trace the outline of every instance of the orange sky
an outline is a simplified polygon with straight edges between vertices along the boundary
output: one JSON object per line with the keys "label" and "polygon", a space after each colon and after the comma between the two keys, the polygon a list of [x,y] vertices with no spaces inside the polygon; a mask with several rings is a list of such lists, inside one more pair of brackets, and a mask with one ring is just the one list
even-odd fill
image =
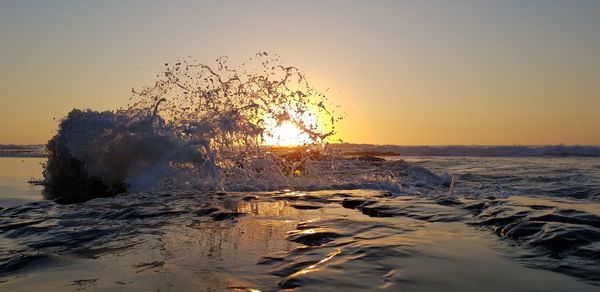
{"label": "orange sky", "polygon": [[152,82],[164,63],[188,56],[208,62],[224,54],[241,61],[260,51],[277,52],[285,63],[301,67],[315,87],[330,90],[333,101],[343,107],[347,115],[341,126],[341,137],[348,142],[387,144],[600,144],[600,16],[600,1],[364,1],[356,4],[345,1],[265,1],[197,2],[99,1],[95,3],[72,1],[33,2],[29,1],[2,1],[0,7],[0,143],[44,143],[56,130],[57,120],[73,108],[114,109],[127,103],[130,89]]}

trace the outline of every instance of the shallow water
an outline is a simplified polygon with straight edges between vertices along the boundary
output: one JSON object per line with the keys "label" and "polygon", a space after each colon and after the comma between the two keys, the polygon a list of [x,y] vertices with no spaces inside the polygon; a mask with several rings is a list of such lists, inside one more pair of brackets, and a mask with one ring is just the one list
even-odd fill
{"label": "shallow water", "polygon": [[[600,160],[579,158],[531,158],[420,158],[406,160],[439,173],[448,172],[455,178],[454,195],[445,187],[409,186],[414,194],[362,189],[303,192],[208,192],[191,189],[133,193],[66,205],[34,198],[18,205],[1,205],[0,216],[0,288],[7,291],[74,290],[138,290],[201,291],[231,289],[257,289],[266,291],[290,288],[313,291],[389,289],[415,291],[600,291],[600,205],[592,194],[597,185]],[[19,172],[23,183],[33,175],[28,171]],[[589,189],[584,196],[578,195],[579,189]],[[4,165],[22,165],[15,160]],[[564,189],[561,193],[549,192],[557,188]],[[572,176],[576,179],[560,179]]]}
{"label": "shallow water", "polygon": [[0,207],[7,207],[19,205],[29,202],[38,201],[43,199],[42,190],[41,186],[28,183],[29,179],[42,179],[42,164],[46,159],[42,158],[12,157],[0,157]]}
{"label": "shallow water", "polygon": [[[347,192],[277,193],[198,193],[190,192],[140,193],[93,200],[80,205],[61,205],[45,202],[3,210],[3,245],[10,248],[3,253],[3,288],[8,290],[65,289],[91,288],[97,290],[123,289],[136,290],[250,289],[269,290],[292,288],[322,291],[378,288],[432,291],[443,289],[450,291],[512,290],[543,291],[589,291],[597,288],[569,276],[541,269],[528,268],[512,255],[514,249],[527,254],[527,249],[500,243],[492,232],[479,231],[468,224],[476,224],[479,217],[461,207],[451,206],[442,201],[416,197],[388,197],[387,193],[360,190]],[[536,262],[544,263],[546,259],[541,256]],[[10,218],[19,220],[9,225]]]}
{"label": "shallow water", "polygon": [[563,197],[590,200],[600,200],[600,158],[594,157],[516,157],[402,157],[407,161],[424,167],[438,173],[448,173],[452,175],[456,182],[454,191],[458,194],[471,197],[496,196],[505,197],[515,195],[529,196],[533,195],[553,197]]}

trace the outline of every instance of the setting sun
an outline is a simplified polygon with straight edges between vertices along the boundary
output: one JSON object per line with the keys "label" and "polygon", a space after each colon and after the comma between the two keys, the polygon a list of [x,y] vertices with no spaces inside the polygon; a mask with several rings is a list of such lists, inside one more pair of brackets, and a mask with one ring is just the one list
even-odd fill
{"label": "setting sun", "polygon": [[268,145],[277,146],[292,146],[310,143],[311,140],[308,134],[304,132],[300,129],[293,123],[289,121],[283,121],[280,125],[276,125],[271,129],[268,130],[269,134],[264,137],[264,144]]}

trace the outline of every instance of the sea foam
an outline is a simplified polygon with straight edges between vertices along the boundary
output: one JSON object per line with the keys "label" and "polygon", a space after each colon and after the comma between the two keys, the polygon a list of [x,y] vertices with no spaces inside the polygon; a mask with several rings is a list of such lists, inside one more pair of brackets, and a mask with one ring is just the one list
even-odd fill
{"label": "sea foam", "polygon": [[[57,187],[98,188],[113,192],[148,190],[154,188],[194,186],[203,189],[224,189],[249,183],[255,187],[264,188],[266,181],[272,185],[287,185],[290,178],[308,174],[307,164],[325,150],[325,144],[333,139],[338,118],[330,108],[326,96],[310,87],[303,73],[297,67],[285,66],[276,58],[263,52],[237,66],[232,66],[226,57],[217,59],[216,66],[209,66],[190,59],[165,65],[165,70],[155,83],[140,90],[133,90],[130,107],[114,111],[73,110],[60,123],[58,133],[47,143],[48,161],[44,174],[46,185]],[[292,123],[309,141],[286,158],[263,145],[267,138],[275,136],[275,128],[284,123]]]}

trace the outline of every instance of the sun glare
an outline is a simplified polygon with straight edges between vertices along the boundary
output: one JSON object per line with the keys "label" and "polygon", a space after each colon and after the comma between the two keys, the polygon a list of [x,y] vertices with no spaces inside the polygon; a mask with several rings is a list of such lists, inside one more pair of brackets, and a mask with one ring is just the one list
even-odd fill
{"label": "sun glare", "polygon": [[279,125],[274,126],[273,128],[268,131],[270,134],[264,137],[264,145],[281,146],[293,146],[305,144],[310,143],[311,139],[308,134],[304,132],[300,129],[293,123],[289,121],[285,121]]}

